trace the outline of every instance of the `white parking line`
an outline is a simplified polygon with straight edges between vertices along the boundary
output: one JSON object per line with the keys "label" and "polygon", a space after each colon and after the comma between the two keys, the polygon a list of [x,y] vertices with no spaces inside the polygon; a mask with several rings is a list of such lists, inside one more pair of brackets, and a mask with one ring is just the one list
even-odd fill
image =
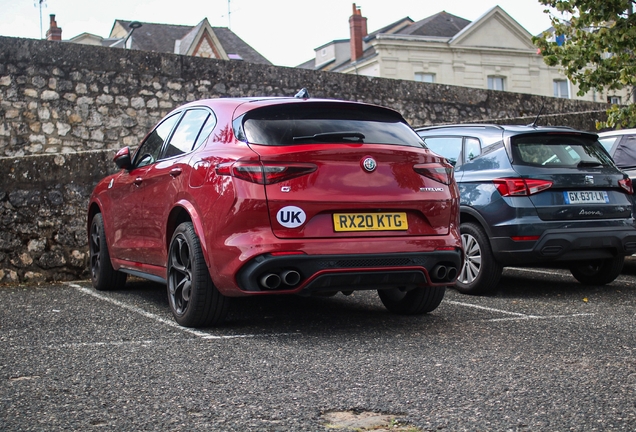
{"label": "white parking line", "polygon": [[[523,268],[513,267],[506,267],[506,269],[517,271],[524,272],[534,273],[547,275],[558,276],[575,280],[573,276],[569,272],[563,273],[551,271],[536,269]],[[620,282],[625,282],[629,283],[633,282],[633,278],[631,279],[624,277],[619,276],[615,281]]]}
{"label": "white parking line", "polygon": [[523,318],[530,317],[526,314],[513,312],[481,306],[468,303],[459,302],[455,301],[444,301],[447,303],[467,307],[498,313],[517,316],[520,317],[525,317]]}
{"label": "white parking line", "polygon": [[564,319],[582,316],[593,316],[593,313],[586,313],[566,315],[558,315],[542,316],[532,315],[508,311],[473,304],[454,301],[445,301],[445,303],[466,307],[483,310],[491,312],[514,316],[514,318],[493,318],[486,321],[503,321],[518,320],[541,319]]}
{"label": "white parking line", "polygon": [[532,269],[526,268],[510,267],[506,267],[506,270],[507,269],[524,272],[535,273],[549,275],[557,275],[563,277],[570,277],[574,278],[569,273],[565,274],[557,272],[544,270]]}
{"label": "white parking line", "polygon": [[100,294],[93,290],[73,283],[68,283],[67,285],[76,289],[81,292],[110,303],[143,316],[149,318],[166,325],[194,335],[203,339],[229,339],[254,337],[256,335],[238,335],[222,336],[214,335],[191,328],[184,327],[172,320],[168,320],[137,307],[127,304],[104,295]]}
{"label": "white parking line", "polygon": [[538,320],[545,319],[567,319],[575,317],[590,316],[596,315],[592,313],[580,313],[582,314],[560,315],[541,316],[531,315],[527,315],[522,317],[510,318],[497,318],[486,320],[489,321],[500,321],[521,320],[527,320],[534,319]]}

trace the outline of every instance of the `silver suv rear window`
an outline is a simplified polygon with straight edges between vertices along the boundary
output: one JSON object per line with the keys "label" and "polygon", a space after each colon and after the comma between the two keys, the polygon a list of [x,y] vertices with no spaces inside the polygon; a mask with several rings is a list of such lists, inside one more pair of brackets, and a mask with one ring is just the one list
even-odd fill
{"label": "silver suv rear window", "polygon": [[523,165],[553,167],[569,167],[573,168],[603,166],[614,166],[612,160],[597,140],[590,137],[561,134],[533,134],[511,138],[514,163]]}

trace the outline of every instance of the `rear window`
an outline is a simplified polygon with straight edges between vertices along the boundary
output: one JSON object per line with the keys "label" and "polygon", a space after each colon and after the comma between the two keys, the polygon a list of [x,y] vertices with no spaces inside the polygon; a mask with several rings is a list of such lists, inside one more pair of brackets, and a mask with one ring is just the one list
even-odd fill
{"label": "rear window", "polygon": [[600,143],[594,139],[583,136],[561,135],[543,135],[536,134],[512,138],[513,157],[516,164],[536,166],[543,166],[570,167],[575,168],[580,167],[613,166],[613,162]]}
{"label": "rear window", "polygon": [[381,144],[404,145],[425,148],[422,140],[396,112],[378,107],[351,104],[303,103],[301,104],[288,104],[256,109],[236,119],[234,123],[234,131],[237,139],[254,144],[280,146],[325,143],[353,143],[362,144],[366,143]]}

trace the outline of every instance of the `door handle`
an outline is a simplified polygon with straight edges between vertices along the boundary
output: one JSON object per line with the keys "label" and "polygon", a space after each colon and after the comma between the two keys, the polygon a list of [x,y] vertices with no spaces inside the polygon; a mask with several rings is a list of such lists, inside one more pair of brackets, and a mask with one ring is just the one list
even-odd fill
{"label": "door handle", "polygon": [[182,169],[180,168],[173,168],[170,172],[170,174],[173,178],[178,176],[182,173]]}
{"label": "door handle", "polygon": [[142,183],[143,179],[141,177],[137,177],[133,182],[136,186],[138,186]]}

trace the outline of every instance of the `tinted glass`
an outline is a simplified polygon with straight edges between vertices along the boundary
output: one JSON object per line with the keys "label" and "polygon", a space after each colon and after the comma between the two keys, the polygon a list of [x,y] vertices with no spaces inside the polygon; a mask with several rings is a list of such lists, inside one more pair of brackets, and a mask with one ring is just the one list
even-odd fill
{"label": "tinted glass", "polygon": [[424,141],[427,147],[434,152],[446,158],[451,164],[455,165],[456,163],[462,148],[463,137],[428,137],[424,139]]}
{"label": "tinted glass", "polygon": [[600,145],[595,139],[577,136],[559,135],[544,135],[536,134],[513,138],[512,142],[514,158],[516,164],[540,166],[576,167],[589,166],[612,166],[613,162]]}
{"label": "tinted glass", "polygon": [[324,143],[356,143],[391,144],[424,147],[422,140],[405,122],[400,115],[392,111],[379,108],[358,105],[328,104],[305,104],[293,104],[257,109],[246,114],[242,119],[242,128],[235,128],[235,133],[238,139],[243,139],[250,143],[277,146]]}
{"label": "tinted glass", "polygon": [[466,138],[465,147],[465,155],[464,162],[468,162],[475,158],[481,154],[481,148],[479,140],[472,138]]}
{"label": "tinted glass", "polygon": [[207,110],[199,109],[195,110],[188,110],[183,116],[171,138],[167,147],[165,157],[170,157],[186,153],[193,149],[196,141],[202,129],[202,127],[210,115]]}
{"label": "tinted glass", "polygon": [[205,123],[199,134],[195,143],[194,148],[195,149],[202,145],[206,140],[216,125],[216,117],[212,114],[210,114]]}
{"label": "tinted glass", "polygon": [[167,118],[158,126],[153,131],[141,145],[136,154],[133,164],[134,167],[141,167],[153,163],[157,161],[164,143],[178,118],[180,117],[178,113]]}
{"label": "tinted glass", "polygon": [[614,144],[619,137],[617,136],[612,136],[610,137],[605,137],[599,138],[599,141],[608,152],[610,152]]}
{"label": "tinted glass", "polygon": [[614,154],[614,160],[617,165],[622,168],[629,169],[636,167],[636,136],[632,135],[623,137]]}

